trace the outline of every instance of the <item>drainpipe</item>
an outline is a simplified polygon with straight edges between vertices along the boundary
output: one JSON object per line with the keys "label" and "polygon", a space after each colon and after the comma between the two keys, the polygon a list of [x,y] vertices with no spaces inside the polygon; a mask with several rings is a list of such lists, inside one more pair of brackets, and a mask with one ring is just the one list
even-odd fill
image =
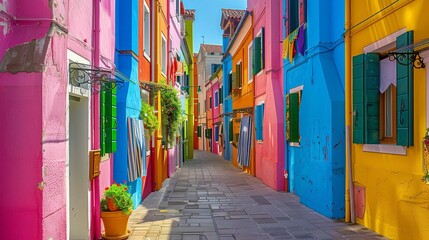
{"label": "drainpipe", "polygon": [[[171,63],[170,61],[170,57],[172,53],[170,37],[170,23],[171,18],[170,11],[170,1],[167,1],[167,34],[166,38],[167,48],[167,54],[166,59],[167,57],[166,70],[166,81],[168,86],[170,83],[170,67]],[[170,160],[169,154],[168,143],[166,143],[166,153],[167,173],[167,178],[170,178],[170,164],[169,160]]]}
{"label": "drainpipe", "polygon": [[345,27],[348,31],[346,31],[344,36],[345,42],[345,77],[346,107],[345,111],[346,115],[346,143],[347,141],[346,150],[346,168],[347,170],[345,175],[346,179],[345,204],[346,209],[345,216],[345,221],[355,223],[354,215],[353,194],[352,171],[351,164],[352,160],[351,147],[351,136],[350,132],[351,120],[351,61],[350,63],[351,56],[351,36],[350,32],[351,20],[351,0],[346,0],[345,5],[346,20]]}
{"label": "drainpipe", "polygon": [[[91,198],[93,209],[92,208],[91,235],[93,239],[97,239],[101,236],[100,221],[100,195],[99,178],[94,178],[91,184]],[[92,45],[93,51],[92,58],[92,62],[93,66],[98,67],[100,59],[100,0],[93,0],[93,22]],[[99,94],[94,92],[91,96],[91,106],[92,112],[91,123],[92,133],[91,140],[91,149],[95,150],[100,148],[100,144],[99,125],[97,120],[99,119]]]}

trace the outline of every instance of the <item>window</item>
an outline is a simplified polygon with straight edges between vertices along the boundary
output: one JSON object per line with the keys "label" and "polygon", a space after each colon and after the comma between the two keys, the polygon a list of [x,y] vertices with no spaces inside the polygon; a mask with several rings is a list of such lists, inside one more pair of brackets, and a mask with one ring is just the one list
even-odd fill
{"label": "window", "polygon": [[233,82],[233,89],[237,88],[241,88],[242,86],[242,66],[241,59],[236,65],[235,79],[234,77]]}
{"label": "window", "polygon": [[144,4],[144,50],[144,55],[149,58],[150,56],[150,14],[149,9],[145,1]]}
{"label": "window", "polygon": [[[394,64],[396,71],[389,66],[388,58],[380,60],[380,54],[373,52],[353,56],[353,143],[368,144],[394,144],[402,146],[413,146],[413,65],[402,65],[395,61]],[[399,35],[396,39],[396,49],[413,43],[413,32],[409,31]]]}
{"label": "window", "polygon": [[256,140],[259,141],[263,141],[263,131],[264,113],[264,103],[261,103],[255,107],[255,124]]}
{"label": "window", "polygon": [[234,133],[233,130],[233,121],[234,120],[230,119],[229,126],[229,141],[232,142],[233,142]]}
{"label": "window", "polygon": [[253,80],[253,60],[252,62],[253,57],[252,54],[253,52],[252,45],[253,47],[252,42],[251,42],[248,47],[248,83],[250,84]]}
{"label": "window", "polygon": [[102,157],[106,153],[111,153],[116,152],[117,146],[116,131],[117,133],[116,124],[116,93],[117,88],[113,88],[112,90],[104,90],[100,92],[100,115],[101,121],[100,128],[101,152]]}
{"label": "window", "polygon": [[253,71],[253,75],[256,75],[264,69],[264,58],[265,53],[264,50],[264,28],[261,28],[261,29],[257,36],[253,41],[253,57],[252,61],[253,67],[252,65]]}
{"label": "window", "polygon": [[212,75],[218,71],[216,70],[218,70],[223,66],[220,64],[211,64],[211,73]]}
{"label": "window", "polygon": [[233,84],[232,83],[233,79],[232,76],[232,72],[230,72],[228,76],[228,88],[229,86],[228,91],[228,95],[231,95],[232,91]]}
{"label": "window", "polygon": [[209,100],[209,109],[212,109],[213,104],[212,103],[212,98],[210,95]]}
{"label": "window", "polygon": [[200,137],[201,137],[201,126],[198,126],[197,129],[197,136]]}
{"label": "window", "polygon": [[286,139],[291,143],[298,143],[298,145],[300,141],[299,128],[299,115],[300,105],[302,94],[302,87],[298,87],[298,88],[291,89],[289,94],[286,95]]}
{"label": "window", "polygon": [[396,84],[396,64],[394,61],[390,61],[388,58],[384,58],[384,59],[380,61],[380,124],[380,142],[387,144],[396,144],[396,86],[393,84]]}
{"label": "window", "polygon": [[219,105],[219,91],[215,91],[214,101],[214,105],[216,109]]}
{"label": "window", "polygon": [[219,126],[216,125],[215,128],[215,141],[219,141]]}
{"label": "window", "polygon": [[223,104],[223,88],[222,86],[219,90],[219,104]]}
{"label": "window", "polygon": [[166,39],[164,35],[165,34],[161,34],[161,53],[161,71],[166,77],[167,54],[167,46]]}
{"label": "window", "polygon": [[306,14],[306,0],[288,0],[288,6],[289,6],[286,10],[286,18],[287,20],[285,21],[287,34],[289,34],[299,27],[299,26],[305,22]]}

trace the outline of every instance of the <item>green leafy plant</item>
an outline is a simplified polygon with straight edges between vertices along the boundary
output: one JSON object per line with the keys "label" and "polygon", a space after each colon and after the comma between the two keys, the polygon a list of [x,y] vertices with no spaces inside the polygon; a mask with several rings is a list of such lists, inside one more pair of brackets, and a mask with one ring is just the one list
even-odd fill
{"label": "green leafy plant", "polygon": [[102,212],[103,211],[121,211],[125,214],[127,215],[131,214],[132,210],[133,203],[132,200],[130,193],[127,191],[128,189],[127,185],[114,183],[110,187],[106,187],[104,193],[104,198],[101,199],[101,203],[100,203]]}
{"label": "green leafy plant", "polygon": [[166,86],[165,88],[161,89],[161,95],[162,117],[162,123],[166,130],[167,136],[167,140],[168,144],[172,145],[175,139],[178,132],[179,127],[182,121],[181,110],[181,103],[179,98],[179,94],[177,90],[170,86]]}
{"label": "green leafy plant", "polygon": [[142,102],[142,107],[140,113],[140,118],[143,119],[145,126],[145,128],[149,130],[151,134],[152,135],[159,127],[159,122],[154,112],[154,108],[150,105],[143,101]]}

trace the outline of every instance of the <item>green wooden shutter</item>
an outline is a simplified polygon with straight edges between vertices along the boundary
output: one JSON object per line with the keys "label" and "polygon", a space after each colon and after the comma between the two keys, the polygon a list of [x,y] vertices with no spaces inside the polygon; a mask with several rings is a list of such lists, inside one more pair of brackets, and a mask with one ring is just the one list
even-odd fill
{"label": "green wooden shutter", "polygon": [[237,70],[237,81],[238,87],[241,87],[242,85],[242,66],[241,64],[237,64],[236,67],[237,67],[236,72]]}
{"label": "green wooden shutter", "polygon": [[233,121],[230,121],[229,124],[229,141],[233,141]]}
{"label": "green wooden shutter", "polygon": [[[233,75],[232,78],[232,89],[234,89],[238,88],[238,76],[237,72],[234,72],[232,75]],[[236,67],[236,71],[238,70],[238,64]]]}
{"label": "green wooden shutter", "polygon": [[289,95],[289,104],[290,110],[289,108],[290,119],[289,117],[290,125],[290,142],[299,142],[299,93],[292,93],[290,94]]}
{"label": "green wooden shutter", "polygon": [[379,90],[380,80],[380,57],[378,53],[368,53],[365,57],[365,65],[364,74],[365,72],[364,86],[365,90],[364,95],[364,102],[366,107],[364,111],[365,113],[365,124],[364,124],[366,132],[365,133],[365,143],[372,144],[378,144],[380,137],[379,133],[380,125],[380,94]]}
{"label": "green wooden shutter", "polygon": [[210,128],[211,129],[207,129],[209,130],[208,133],[208,139],[212,139],[212,129]]}
{"label": "green wooden shutter", "polygon": [[[413,146],[413,80],[413,65],[401,65],[398,61],[396,65],[397,69],[397,103],[397,145],[406,146]],[[397,37],[396,42],[396,47],[399,48],[406,46],[413,43],[413,31],[409,31]]]}
{"label": "green wooden shutter", "polygon": [[222,86],[219,90],[219,104],[222,104],[223,102],[223,88]]}
{"label": "green wooden shutter", "polygon": [[201,137],[201,126],[198,126],[197,129],[197,136],[200,137]]}
{"label": "green wooden shutter", "polygon": [[264,69],[265,67],[265,35],[264,26],[261,30],[261,55],[260,64],[261,62],[260,67],[261,65],[260,69]]}
{"label": "green wooden shutter", "polygon": [[105,91],[101,91],[100,94],[100,140],[101,154],[102,156],[105,155],[106,151],[106,107],[106,103],[105,105],[106,99],[106,93]]}
{"label": "green wooden shutter", "polygon": [[353,133],[353,143],[363,144],[364,142],[364,99],[364,81],[365,77],[364,68],[365,55],[361,54],[353,57],[353,129],[352,127]]}
{"label": "green wooden shutter", "polygon": [[105,96],[106,121],[105,120],[106,126],[105,124],[106,130],[106,152],[111,153],[116,152],[117,146],[117,115],[116,102],[117,104],[116,95],[116,88],[114,88],[114,89],[106,91]]}
{"label": "green wooden shutter", "polygon": [[253,75],[255,75],[260,72],[261,68],[261,37],[257,37],[254,39],[253,52],[253,63],[252,61],[253,67]]}

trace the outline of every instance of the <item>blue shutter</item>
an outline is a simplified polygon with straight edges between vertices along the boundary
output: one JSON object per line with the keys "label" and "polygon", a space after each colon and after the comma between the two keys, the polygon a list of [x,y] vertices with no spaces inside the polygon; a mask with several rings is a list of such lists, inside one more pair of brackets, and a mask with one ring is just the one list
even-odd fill
{"label": "blue shutter", "polygon": [[[396,65],[397,69],[397,111],[397,145],[406,146],[413,146],[413,65],[401,65],[398,61]],[[396,43],[396,47],[399,48],[406,46],[413,43],[413,31],[409,31],[397,37]]]}

